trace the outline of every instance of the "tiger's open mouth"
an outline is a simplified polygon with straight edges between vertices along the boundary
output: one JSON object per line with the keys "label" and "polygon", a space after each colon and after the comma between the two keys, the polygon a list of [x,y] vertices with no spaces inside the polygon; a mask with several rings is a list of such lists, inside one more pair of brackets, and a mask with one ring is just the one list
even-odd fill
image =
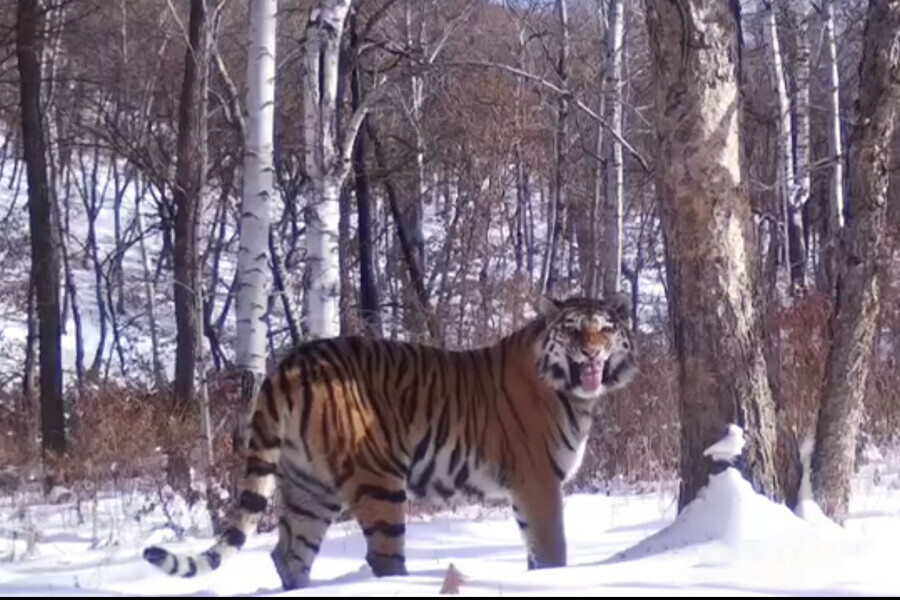
{"label": "tiger's open mouth", "polygon": [[576,363],[570,359],[570,372],[572,373],[573,385],[579,385],[585,392],[592,393],[596,392],[601,389],[605,360],[597,359],[583,363]]}

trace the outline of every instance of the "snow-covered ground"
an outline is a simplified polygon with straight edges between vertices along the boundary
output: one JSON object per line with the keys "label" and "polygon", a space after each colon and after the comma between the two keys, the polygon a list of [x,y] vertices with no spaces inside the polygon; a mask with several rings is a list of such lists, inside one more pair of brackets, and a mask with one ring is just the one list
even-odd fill
{"label": "snow-covered ground", "polygon": [[[676,518],[674,488],[644,494],[572,495],[566,499],[565,522],[569,545],[569,567],[527,573],[518,529],[507,509],[488,509],[475,506],[409,519],[407,548],[410,576],[375,579],[364,564],[364,541],[353,521],[333,525],[312,571],[313,587],[289,595],[438,595],[450,562],[462,573],[461,595],[803,595],[900,594],[900,571],[896,567],[897,541],[900,537],[900,467],[895,456],[864,467],[856,478],[850,518],[845,526],[801,520],[784,507],[763,499],[732,469],[715,476],[699,498]],[[173,579],[141,560],[142,547],[160,542],[175,550],[202,550],[210,543],[204,511],[175,507],[175,518],[193,532],[184,542],[174,542],[158,508],[146,511],[147,495],[120,491],[106,496],[93,515],[90,503],[82,506],[85,521],[78,526],[74,504],[29,504],[5,500],[0,515],[0,595],[285,595],[268,555],[276,538],[275,532],[252,537],[243,551],[215,573],[193,579]],[[40,536],[29,551],[24,524],[31,523]]]}

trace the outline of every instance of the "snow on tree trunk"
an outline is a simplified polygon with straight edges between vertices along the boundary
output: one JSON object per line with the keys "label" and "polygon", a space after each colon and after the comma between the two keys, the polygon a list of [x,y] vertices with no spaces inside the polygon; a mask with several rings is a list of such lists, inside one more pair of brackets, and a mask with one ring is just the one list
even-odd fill
{"label": "snow on tree trunk", "polygon": [[835,332],[825,368],[826,378],[817,425],[816,444],[812,462],[812,483],[816,501],[827,515],[840,523],[847,517],[851,479],[855,469],[855,449],[862,418],[863,402],[881,307],[881,282],[877,271],[886,255],[885,234],[892,142],[900,99],[900,3],[895,0],[871,0],[868,9],[860,69],[860,87],[857,114],[849,146],[850,162],[850,210],[839,259],[837,305],[831,320],[831,331]]}
{"label": "snow on tree trunk", "polygon": [[679,509],[689,503],[708,479],[703,450],[719,437],[724,425],[733,422],[745,429],[750,437],[745,475],[759,492],[775,499],[779,496],[774,465],[775,413],[764,357],[759,316],[755,304],[753,260],[755,255],[752,218],[741,165],[740,119],[742,111],[739,84],[739,20],[734,4],[715,0],[680,0],[647,3],[647,21],[655,83],[657,136],[660,153],[657,186],[667,248],[675,345],[679,364],[679,391],[682,423],[681,446],[681,483]]}
{"label": "snow on tree trunk", "polygon": [[251,0],[249,8],[250,16],[246,98],[247,126],[244,156],[244,172],[238,268],[238,291],[236,307],[237,332],[236,365],[242,369],[242,402],[248,406],[265,371],[267,330],[266,315],[272,272],[269,261],[270,205],[274,196],[273,177],[275,77],[277,0]]}
{"label": "snow on tree trunk", "polygon": [[339,198],[349,159],[349,152],[341,152],[336,129],[338,80],[341,39],[351,2],[347,0],[322,0],[311,11],[306,30],[304,95],[305,160],[308,174],[312,181],[312,196],[306,211],[307,225],[307,260],[309,271],[309,287],[305,294],[308,335],[313,338],[333,337],[340,334],[339,305]]}
{"label": "snow on tree trunk", "polygon": [[[608,162],[603,233],[603,242],[601,254],[603,294],[607,295],[617,292],[620,280],[623,250],[624,174],[622,145],[612,135],[609,140],[610,148]],[[608,119],[610,128],[621,137],[623,132],[622,111],[622,75],[623,71],[625,6],[624,0],[612,0],[607,37],[606,84]]]}

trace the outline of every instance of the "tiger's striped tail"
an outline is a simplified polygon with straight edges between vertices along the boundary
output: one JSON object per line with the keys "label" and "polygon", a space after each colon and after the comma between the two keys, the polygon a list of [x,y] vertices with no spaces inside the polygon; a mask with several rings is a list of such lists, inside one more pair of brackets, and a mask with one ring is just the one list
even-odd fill
{"label": "tiger's striped tail", "polygon": [[[250,535],[255,534],[260,517],[265,510],[276,484],[276,466],[280,458],[283,432],[282,417],[267,418],[257,409],[251,422],[251,436],[246,464],[246,470],[238,503],[228,525],[213,546],[200,554],[176,554],[157,546],[146,547],[142,555],[145,560],[171,576],[188,578],[209,573],[219,568],[225,560],[238,553]],[[271,384],[267,379],[257,397],[258,404],[271,390]]]}

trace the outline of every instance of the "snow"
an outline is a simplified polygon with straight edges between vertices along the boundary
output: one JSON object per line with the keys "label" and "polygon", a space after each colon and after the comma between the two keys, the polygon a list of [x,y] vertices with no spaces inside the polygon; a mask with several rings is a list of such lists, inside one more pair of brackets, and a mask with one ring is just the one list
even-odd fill
{"label": "snow", "polygon": [[722,462],[730,462],[737,458],[741,453],[745,445],[745,440],[743,436],[743,430],[738,426],[734,424],[729,424],[726,429],[726,435],[715,443],[704,450],[703,455],[711,457],[713,461]]}
{"label": "snow", "polygon": [[[865,466],[857,476],[847,526],[806,521],[755,493],[733,468],[714,475],[696,500],[675,516],[675,487],[661,487],[652,493],[576,494],[566,496],[565,523],[569,552],[568,567],[528,572],[519,533],[509,509],[471,506],[408,518],[408,577],[375,578],[364,564],[364,541],[358,526],[352,520],[332,525],[312,572],[313,585],[307,590],[284,593],[269,556],[277,535],[274,531],[252,537],[243,551],[214,573],[193,579],[170,578],[139,558],[141,550],[149,544],[162,544],[174,551],[203,550],[211,543],[206,515],[199,505],[192,510],[176,499],[169,512],[189,532],[184,541],[175,542],[159,507],[147,504],[158,497],[138,488],[105,493],[94,514],[90,503],[82,504],[83,523],[78,524],[74,503],[48,504],[4,500],[0,513],[0,594],[7,595],[287,595],[368,596],[437,594],[451,562],[463,574],[462,595],[697,595],[896,594],[900,589],[900,572],[894,567],[897,537],[900,533],[900,470],[884,462]],[[30,553],[26,552],[29,523],[40,535]]]}

